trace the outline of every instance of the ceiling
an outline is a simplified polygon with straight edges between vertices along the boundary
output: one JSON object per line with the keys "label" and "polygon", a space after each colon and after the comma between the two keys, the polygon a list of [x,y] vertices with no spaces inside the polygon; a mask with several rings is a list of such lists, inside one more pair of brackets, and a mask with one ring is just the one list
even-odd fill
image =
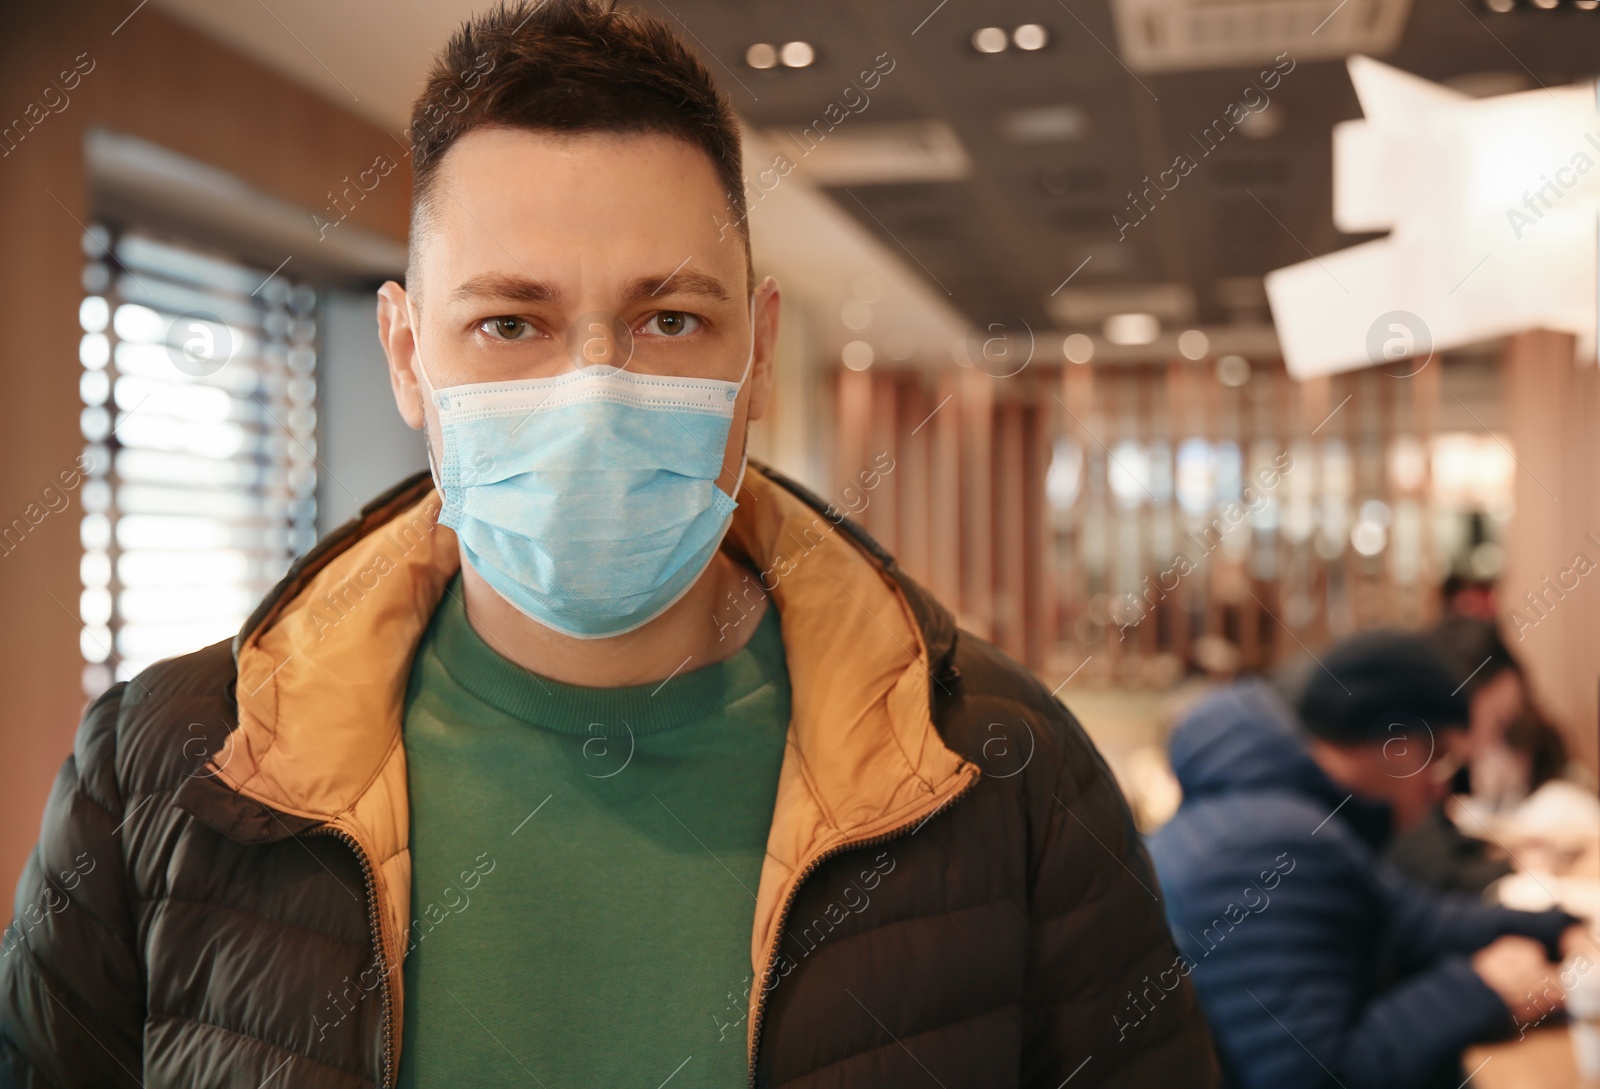
{"label": "ceiling", "polygon": [[[1163,317],[1164,333],[1195,324],[1211,328],[1265,323],[1264,272],[1362,240],[1336,231],[1331,218],[1331,126],[1361,114],[1341,59],[1312,59],[1336,39],[1302,29],[1269,91],[1259,75],[1271,62],[1195,71],[1132,72],[1123,61],[1111,0],[805,0],[644,0],[710,58],[739,112],[774,150],[786,153],[927,297],[944,329],[954,319],[1053,334],[1076,328],[1098,333],[1105,312],[1148,309]],[[156,0],[163,7],[398,132],[434,50],[475,5],[459,3],[273,0],[272,6],[235,0]],[[1600,11],[1519,9],[1494,15],[1478,0],[1403,0],[1358,0],[1354,4],[1284,0],[1305,7],[1330,29],[1382,7],[1403,20],[1398,45],[1381,59],[1429,79],[1485,94],[1572,82],[1600,70]],[[1049,38],[1043,49],[982,54],[972,46],[975,29],[1042,24]],[[919,150],[931,176],[920,180],[870,180],[856,153]],[[744,61],[751,43],[812,42],[816,56],[810,67],[756,70]],[[1132,227],[1131,191],[1143,190],[1183,154],[1191,165]],[[1256,107],[1270,99],[1257,124],[1214,136],[1232,103]],[[893,125],[946,125],[946,144]],[[824,142],[800,136],[830,114],[838,122]],[[839,156],[865,180],[836,182]],[[864,94],[860,74],[876,67],[883,74]],[[769,160],[746,163],[751,184]]]}
{"label": "ceiling", "polygon": [[[903,253],[974,322],[1018,317],[1040,330],[1093,312],[1093,291],[1063,315],[1060,298],[1082,288],[1165,286],[1151,297],[1181,308],[1184,287],[1193,299],[1192,321],[1216,325],[1265,307],[1258,280],[1267,271],[1371,237],[1340,234],[1331,221],[1331,126],[1361,114],[1342,60],[1297,60],[1265,96],[1259,86],[1261,66],[1135,75],[1112,50],[1118,40],[1107,0],[1003,3],[951,0],[929,14],[936,0],[812,0],[804,5],[722,0],[673,0],[672,9],[724,72],[738,75],[728,87],[742,113],[759,127],[796,130],[812,122],[857,73],[885,53],[895,62],[861,113],[840,123],[839,134],[859,123],[940,119],[952,126],[972,164],[966,179],[828,189],[842,208]],[[1416,0],[1387,62],[1438,82],[1454,80],[1495,92],[1571,82],[1600,70],[1600,12],[1519,10],[1498,16],[1470,0]],[[1078,137],[1023,144],[1008,134],[1008,115],[1025,108],[1073,106],[1088,118]],[[751,41],[815,41],[819,58],[810,69],[753,71],[742,60]],[[1041,23],[1051,39],[1043,50],[981,54],[970,43],[976,28]],[[1167,175],[1171,189],[1122,240],[1112,217],[1131,220],[1128,191],[1142,189],[1182,153],[1195,163],[1187,176]],[[1259,104],[1267,96],[1278,129],[1255,139],[1241,129],[1217,139],[1229,103]]]}

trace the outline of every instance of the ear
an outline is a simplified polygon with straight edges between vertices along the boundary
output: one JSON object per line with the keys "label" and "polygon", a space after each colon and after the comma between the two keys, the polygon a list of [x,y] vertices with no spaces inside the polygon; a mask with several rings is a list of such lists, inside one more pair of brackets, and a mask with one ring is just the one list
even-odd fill
{"label": "ear", "polygon": [[754,300],[754,338],[750,382],[751,391],[747,416],[748,420],[762,419],[769,405],[774,379],[773,371],[781,308],[781,290],[776,280],[768,275],[756,288]]}
{"label": "ear", "polygon": [[411,323],[406,290],[393,280],[384,283],[377,292],[377,318],[380,340],[387,359],[389,377],[397,408],[403,420],[413,429],[423,429],[426,419],[423,390],[415,370],[417,357],[415,336]]}

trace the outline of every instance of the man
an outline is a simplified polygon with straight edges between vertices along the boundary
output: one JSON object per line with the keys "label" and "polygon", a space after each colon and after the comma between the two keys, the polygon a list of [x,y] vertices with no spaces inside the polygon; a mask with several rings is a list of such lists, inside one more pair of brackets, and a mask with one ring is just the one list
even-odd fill
{"label": "man", "polygon": [[[1456,1089],[1463,1080],[1458,1057],[1466,1045],[1542,1019],[1561,1005],[1562,981],[1554,963],[1564,951],[1594,953],[1572,918],[1561,912],[1531,914],[1482,905],[1478,898],[1427,893],[1380,863],[1377,855],[1392,829],[1423,819],[1453,768],[1452,738],[1467,721],[1467,706],[1448,667],[1421,637],[1377,631],[1351,638],[1326,655],[1289,708],[1267,685],[1252,681],[1223,689],[1197,706],[1173,735],[1170,754],[1185,797],[1174,819],[1152,838],[1151,851],[1167,897],[1166,911],[1182,953],[1176,975],[1193,977],[1227,1073],[1240,1089],[1331,1086]],[[1135,1006],[1123,1018],[1135,1022],[1143,1011]]]}
{"label": "man", "polygon": [[26,932],[0,972],[0,1083],[27,1085],[446,1085],[1211,1086],[1216,1068],[1207,1033],[1186,985],[1140,1031],[1119,1037],[1113,1019],[1124,991],[1174,958],[1147,859],[1106,765],[1048,689],[953,620],[860,530],[798,487],[744,460],[746,428],[769,400],[780,291],[749,265],[737,124],[708,72],[660,21],[573,1],[510,6],[475,20],[451,41],[417,105],[413,244],[406,286],[384,284],[377,314],[399,412],[426,437],[433,471],[382,496],[297,563],[232,641],[157,666],[92,703],[52,800],[17,902],[30,905],[59,885],[63,908]]}

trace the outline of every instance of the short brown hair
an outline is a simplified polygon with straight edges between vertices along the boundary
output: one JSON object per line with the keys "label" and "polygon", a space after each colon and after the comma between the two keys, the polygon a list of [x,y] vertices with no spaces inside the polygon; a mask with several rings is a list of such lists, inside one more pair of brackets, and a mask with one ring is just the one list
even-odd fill
{"label": "short brown hair", "polygon": [[660,18],[593,0],[515,0],[471,19],[456,32],[434,65],[413,109],[410,131],[413,165],[412,234],[427,213],[440,163],[448,149],[467,132],[482,126],[575,134],[602,133],[634,134],[659,133],[677,138],[706,152],[725,191],[731,218],[748,249],[739,121],[705,65]]}

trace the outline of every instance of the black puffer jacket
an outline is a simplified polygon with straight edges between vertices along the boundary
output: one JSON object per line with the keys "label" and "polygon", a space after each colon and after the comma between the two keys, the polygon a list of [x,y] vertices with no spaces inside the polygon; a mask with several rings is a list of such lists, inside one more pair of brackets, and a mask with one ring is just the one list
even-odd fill
{"label": "black puffer jacket", "polygon": [[[862,532],[775,474],[754,472],[727,547],[772,580],[792,674],[796,707],[758,900],[748,1031],[752,1084],[810,1089],[899,1086],[981,1087],[1214,1086],[1212,1045],[1186,979],[1171,991],[1157,981],[1176,961],[1152,870],[1111,774],[1076,722],[1039,682],[988,644],[965,633]],[[397,936],[409,922],[408,806],[398,710],[410,651],[458,563],[453,533],[430,523],[438,503],[424,475],[382,496],[299,562],[234,640],[159,664],[93,702],[53,792],[0,958],[0,1086],[371,1086],[392,1080],[404,1008]],[[1147,1015],[1129,1032],[1127,1010],[1134,999]],[[803,539],[806,551],[775,552],[777,541]]]}

